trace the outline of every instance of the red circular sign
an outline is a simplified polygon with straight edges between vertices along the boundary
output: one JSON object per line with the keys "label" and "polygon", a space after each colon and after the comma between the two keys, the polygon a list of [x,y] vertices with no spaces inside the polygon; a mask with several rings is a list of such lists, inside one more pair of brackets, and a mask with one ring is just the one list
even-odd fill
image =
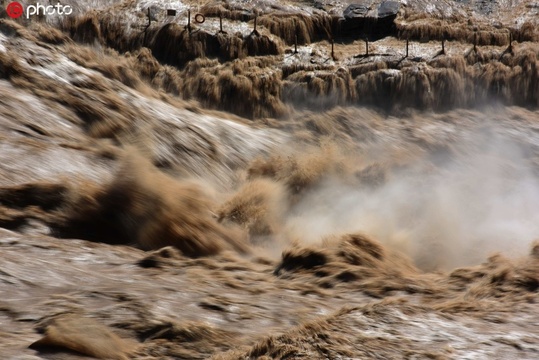
{"label": "red circular sign", "polygon": [[6,8],[6,12],[8,16],[15,19],[18,18],[23,15],[23,7],[20,3],[16,2],[12,2],[8,4]]}

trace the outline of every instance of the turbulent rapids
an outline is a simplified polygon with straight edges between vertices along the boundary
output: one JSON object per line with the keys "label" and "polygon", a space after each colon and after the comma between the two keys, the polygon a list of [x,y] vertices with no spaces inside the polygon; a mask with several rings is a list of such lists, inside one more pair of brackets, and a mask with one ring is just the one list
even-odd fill
{"label": "turbulent rapids", "polygon": [[[62,359],[538,359],[539,350],[539,3],[532,1],[205,1],[62,1],[73,13],[15,17],[3,3],[0,18],[0,339],[0,358],[21,360]],[[25,11],[36,2],[20,1]]]}

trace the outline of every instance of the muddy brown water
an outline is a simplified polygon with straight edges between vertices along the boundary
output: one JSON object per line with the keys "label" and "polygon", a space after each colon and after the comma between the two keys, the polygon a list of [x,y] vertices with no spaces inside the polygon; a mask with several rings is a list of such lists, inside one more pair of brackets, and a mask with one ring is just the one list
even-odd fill
{"label": "muddy brown water", "polygon": [[[94,43],[83,45],[45,24],[26,24],[0,20],[0,356],[4,359],[404,359],[535,359],[539,357],[539,112],[532,102],[526,107],[513,106],[519,90],[526,89],[525,100],[538,93],[537,43],[519,44],[514,60],[495,60],[504,47],[483,48],[482,59],[421,61],[414,71],[441,77],[421,78],[437,91],[450,91],[473,69],[497,68],[488,81],[507,75],[511,86],[497,88],[495,101],[465,108],[432,109],[364,107],[338,100],[361,75],[383,85],[383,79],[408,93],[390,95],[399,102],[429,93],[420,86],[410,93],[411,76],[395,82],[408,69],[391,69],[376,56],[365,64],[353,63],[358,44],[339,44],[341,59],[321,67],[325,43],[307,44],[295,60],[280,54],[227,62],[201,58],[181,70],[158,62],[148,50],[123,54]],[[308,80],[325,105],[311,109],[308,102],[286,101],[286,91]],[[243,95],[251,107],[239,106],[220,94],[257,87]],[[418,44],[413,50],[428,56],[435,51],[434,44]],[[292,70],[291,63],[311,59],[312,68]],[[209,107],[199,96],[216,85],[209,99],[217,102]],[[442,63],[444,68],[458,67],[459,78],[435,68]],[[387,39],[373,45],[383,50],[397,40]],[[279,117],[264,117],[271,107],[279,108]],[[241,109],[264,116],[238,117]],[[466,48],[461,42],[447,58]],[[447,88],[432,85],[449,78]],[[202,86],[188,79],[185,74],[204,82]],[[299,75],[283,78],[288,71]]]}

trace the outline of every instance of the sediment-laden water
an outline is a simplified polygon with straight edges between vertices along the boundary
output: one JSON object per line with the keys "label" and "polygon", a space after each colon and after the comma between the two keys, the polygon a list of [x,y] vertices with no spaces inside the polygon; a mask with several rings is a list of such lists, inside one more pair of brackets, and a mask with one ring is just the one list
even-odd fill
{"label": "sediment-laden water", "polygon": [[[539,38],[535,5],[529,1],[483,5],[470,2],[402,2],[389,33],[354,34],[351,24],[338,19],[349,3],[309,2],[233,2],[194,4],[188,2],[104,1],[69,3],[76,10],[71,17],[0,19],[0,339],[0,356],[6,359],[403,359],[536,359],[539,355],[539,109]],[[205,22],[186,29],[186,9],[205,16]],[[143,30],[149,5],[153,22]],[[172,7],[178,11],[175,17],[165,14]],[[406,38],[410,54],[404,57]],[[218,32],[221,15],[224,32]]]}

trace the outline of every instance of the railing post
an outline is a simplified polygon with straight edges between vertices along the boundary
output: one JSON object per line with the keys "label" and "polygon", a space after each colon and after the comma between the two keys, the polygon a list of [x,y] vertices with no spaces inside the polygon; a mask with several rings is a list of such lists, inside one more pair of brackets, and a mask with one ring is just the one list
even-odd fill
{"label": "railing post", "polygon": [[408,58],[409,54],[409,36],[407,36],[406,41],[406,58]]}
{"label": "railing post", "polygon": [[445,35],[442,39],[442,47],[441,54],[445,54]]}
{"label": "railing post", "polygon": [[369,54],[369,45],[368,36],[367,37],[366,35],[365,40],[366,51],[365,56],[367,56],[368,58]]}
{"label": "railing post", "polygon": [[151,10],[149,6],[147,10],[148,21],[148,25],[145,27],[144,31],[143,44],[146,45],[147,35],[147,31],[151,25],[151,20],[152,22],[151,15]]}
{"label": "railing post", "polygon": [[251,31],[251,35],[255,35],[258,36],[260,35],[258,31],[257,30],[257,17],[258,17],[257,13],[255,13],[254,22],[254,27],[252,33]]}
{"label": "railing post", "polygon": [[294,21],[294,28],[295,32],[294,39],[294,54],[297,54],[298,52],[297,48],[298,36],[298,27],[295,19]]}

